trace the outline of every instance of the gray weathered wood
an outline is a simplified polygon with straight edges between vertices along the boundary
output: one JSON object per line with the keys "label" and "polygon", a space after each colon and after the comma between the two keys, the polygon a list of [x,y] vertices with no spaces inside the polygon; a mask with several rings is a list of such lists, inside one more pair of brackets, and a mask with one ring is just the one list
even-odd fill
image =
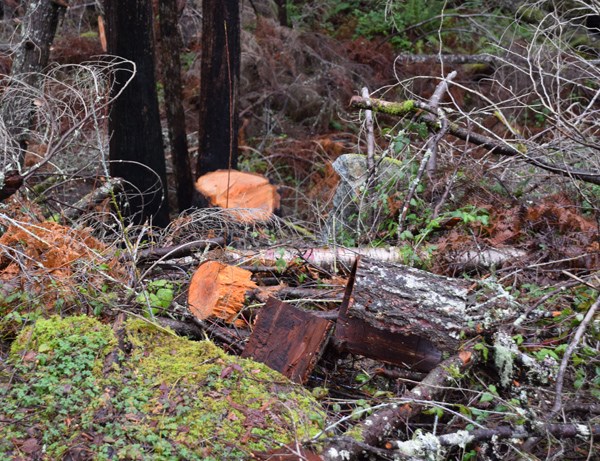
{"label": "gray weathered wood", "polygon": [[335,338],[343,348],[351,352],[398,365],[404,364],[420,371],[430,371],[441,361],[443,352],[453,353],[459,348],[461,331],[468,330],[469,282],[440,276],[399,264],[389,264],[373,261],[361,260],[356,273],[353,292],[347,311],[341,311],[336,326]]}

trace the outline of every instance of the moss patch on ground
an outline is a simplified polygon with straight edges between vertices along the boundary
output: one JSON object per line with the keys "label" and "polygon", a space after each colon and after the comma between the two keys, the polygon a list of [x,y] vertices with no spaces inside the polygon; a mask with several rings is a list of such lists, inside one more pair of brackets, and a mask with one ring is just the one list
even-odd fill
{"label": "moss patch on ground", "polygon": [[121,349],[113,329],[90,317],[79,317],[41,319],[23,331],[12,345],[7,367],[0,373],[1,426],[0,459],[59,459],[206,460],[247,459],[251,453],[264,451],[316,434],[324,423],[325,413],[308,392],[262,364],[228,355],[209,341],[195,342],[170,334],[140,320],[125,321]]}

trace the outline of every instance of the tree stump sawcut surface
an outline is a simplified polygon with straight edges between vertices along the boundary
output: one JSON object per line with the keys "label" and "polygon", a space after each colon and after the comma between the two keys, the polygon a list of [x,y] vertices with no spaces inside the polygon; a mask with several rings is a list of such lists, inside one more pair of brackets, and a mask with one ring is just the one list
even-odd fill
{"label": "tree stump sawcut surface", "polygon": [[216,261],[206,261],[200,265],[194,274],[190,283],[188,294],[188,308],[198,319],[202,320],[212,317],[218,318],[238,326],[244,326],[247,322],[237,317],[243,306],[248,291],[256,288],[256,284],[251,279],[251,272],[238,267],[226,265]]}
{"label": "tree stump sawcut surface", "polygon": [[460,344],[460,332],[468,328],[469,282],[440,276],[398,264],[388,264],[362,259],[357,269],[352,296],[346,309],[342,308],[337,321],[335,338],[345,350],[396,365],[405,365],[419,371],[429,371],[441,362],[443,352],[455,353]]}
{"label": "tree stump sawcut surface", "polygon": [[220,170],[202,175],[196,182],[196,188],[209,202],[213,206],[234,209],[240,209],[236,215],[240,222],[248,223],[266,221],[272,217],[274,211],[279,207],[280,197],[275,186],[269,183],[268,179],[261,175],[233,170]]}

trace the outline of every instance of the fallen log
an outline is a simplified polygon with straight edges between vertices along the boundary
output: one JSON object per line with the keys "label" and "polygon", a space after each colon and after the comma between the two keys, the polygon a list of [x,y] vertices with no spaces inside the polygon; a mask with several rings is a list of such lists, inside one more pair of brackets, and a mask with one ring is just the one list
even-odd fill
{"label": "fallen log", "polygon": [[468,329],[467,316],[470,283],[464,281],[440,276],[399,264],[387,264],[370,260],[361,260],[361,264],[355,265],[355,277],[351,276],[345,299],[339,314],[334,337],[339,346],[350,352],[393,364],[408,367],[416,371],[429,372],[441,362],[443,353],[455,354],[459,347],[461,333]]}

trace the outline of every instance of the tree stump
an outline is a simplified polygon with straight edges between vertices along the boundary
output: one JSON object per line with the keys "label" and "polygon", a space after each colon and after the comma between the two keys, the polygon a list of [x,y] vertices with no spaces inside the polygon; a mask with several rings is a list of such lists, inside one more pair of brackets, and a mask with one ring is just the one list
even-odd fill
{"label": "tree stump", "polygon": [[240,209],[233,214],[241,223],[250,223],[268,221],[279,206],[280,198],[275,186],[269,183],[268,179],[261,175],[233,170],[218,170],[201,176],[196,183],[196,188],[208,201],[213,206],[232,209]]}

